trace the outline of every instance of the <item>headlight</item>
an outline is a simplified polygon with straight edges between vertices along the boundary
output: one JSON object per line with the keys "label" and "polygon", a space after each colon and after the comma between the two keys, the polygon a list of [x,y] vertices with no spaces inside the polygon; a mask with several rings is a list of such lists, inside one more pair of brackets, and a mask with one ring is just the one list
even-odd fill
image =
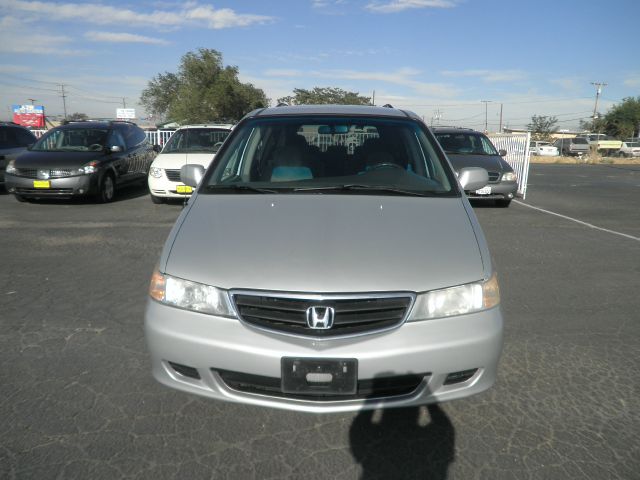
{"label": "headlight", "polygon": [[502,176],[502,181],[517,181],[517,175],[514,173],[516,172],[504,172]]}
{"label": "headlight", "polygon": [[87,175],[92,174],[98,171],[98,162],[96,161],[92,161],[88,163],[81,167],[76,170],[72,171],[72,175]]}
{"label": "headlight", "polygon": [[6,166],[6,168],[5,173],[14,174],[18,171],[17,170],[15,167],[15,160],[10,160]]}
{"label": "headlight", "polygon": [[195,282],[185,280],[161,273],[156,269],[152,276],[149,289],[149,293],[151,297],[159,302],[175,307],[207,314],[230,317],[235,317],[227,291],[211,286]]}
{"label": "headlight", "polygon": [[440,290],[435,290],[418,295],[408,321],[424,320],[465,314],[487,309],[497,306],[500,302],[499,285],[495,271],[489,280]]}
{"label": "headlight", "polygon": [[151,167],[149,171],[149,175],[155,178],[161,178],[163,174],[163,168]]}

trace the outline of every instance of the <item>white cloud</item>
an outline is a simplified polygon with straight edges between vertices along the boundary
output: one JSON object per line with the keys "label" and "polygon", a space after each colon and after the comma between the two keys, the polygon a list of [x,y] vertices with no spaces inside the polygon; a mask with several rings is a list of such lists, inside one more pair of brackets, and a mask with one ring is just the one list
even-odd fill
{"label": "white cloud", "polygon": [[336,80],[352,80],[369,83],[374,89],[377,83],[384,83],[406,87],[417,94],[442,98],[449,98],[458,94],[459,90],[448,85],[444,84],[424,82],[419,79],[420,71],[412,68],[404,68],[393,72],[379,72],[348,70],[316,70],[305,72],[295,70],[277,69],[270,69],[263,73],[267,76],[287,78],[293,76],[306,78],[314,81],[318,78]]}
{"label": "white cloud", "polygon": [[123,43],[140,43],[147,44],[166,45],[170,43],[162,39],[143,36],[129,33],[107,32],[90,31],[85,33],[84,37],[91,41],[98,42]]}
{"label": "white cloud", "polygon": [[634,87],[640,87],[640,74],[633,74],[626,77],[623,82],[625,86]]}
{"label": "white cloud", "polygon": [[411,9],[438,8],[451,8],[457,6],[457,0],[391,0],[393,1],[381,2],[373,2],[367,5],[366,9],[376,13],[395,13]]}
{"label": "white cloud", "polygon": [[517,70],[506,70],[502,71],[496,70],[463,70],[461,71],[444,71],[440,73],[444,76],[457,78],[464,77],[476,77],[481,79],[482,81],[490,83],[497,82],[507,82],[525,79],[527,76],[524,72]]}
{"label": "white cloud", "polygon": [[149,13],[95,3],[58,3],[42,1],[16,0],[0,0],[0,6],[8,11],[24,13],[56,20],[80,20],[85,23],[100,24],[136,25],[151,26],[174,27],[190,25],[200,25],[213,29],[217,29],[248,26],[254,24],[263,24],[273,21],[273,17],[249,14],[240,14],[228,8],[215,9],[209,5],[199,5],[194,2],[187,3],[177,10],[156,10]]}
{"label": "white cloud", "polygon": [[61,55],[59,56],[80,55],[88,53],[77,49],[66,48],[66,44],[72,42],[72,38],[62,35],[51,35],[29,28],[25,31],[25,23],[13,17],[8,16],[0,19],[0,52],[9,53],[34,54]]}

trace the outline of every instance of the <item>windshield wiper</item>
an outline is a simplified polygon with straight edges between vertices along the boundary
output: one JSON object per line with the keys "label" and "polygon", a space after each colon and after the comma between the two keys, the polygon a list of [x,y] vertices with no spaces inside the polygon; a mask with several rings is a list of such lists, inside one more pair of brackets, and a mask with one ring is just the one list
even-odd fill
{"label": "windshield wiper", "polygon": [[205,188],[210,191],[230,193],[258,193],[265,194],[280,193],[279,190],[257,187],[252,186],[248,185],[228,184],[224,185],[220,184],[214,185],[209,185]]}
{"label": "windshield wiper", "polygon": [[329,192],[333,191],[340,192],[378,192],[402,195],[425,197],[436,195],[441,192],[420,192],[402,189],[394,187],[390,187],[379,185],[349,184],[342,185],[325,186],[311,187],[304,187],[294,188],[292,192]]}

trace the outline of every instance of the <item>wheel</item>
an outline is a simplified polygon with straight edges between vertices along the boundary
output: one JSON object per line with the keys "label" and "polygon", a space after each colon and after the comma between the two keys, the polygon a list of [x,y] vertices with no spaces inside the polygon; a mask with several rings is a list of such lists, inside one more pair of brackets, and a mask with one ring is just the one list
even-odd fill
{"label": "wheel", "polygon": [[569,151],[566,149],[562,149],[561,153],[562,153],[563,156],[569,156]]}
{"label": "wheel", "polygon": [[110,173],[105,173],[102,178],[99,185],[98,189],[97,198],[98,202],[103,203],[108,203],[114,200],[115,192],[115,183],[113,175]]}
{"label": "wheel", "polygon": [[509,199],[498,199],[500,200],[495,200],[495,205],[498,207],[502,208],[506,208],[510,206],[511,200]]}
{"label": "wheel", "polygon": [[21,203],[28,202],[28,199],[18,194],[14,194],[14,198],[19,202]]}
{"label": "wheel", "polygon": [[150,194],[151,199],[152,203],[157,204],[161,204],[165,203],[165,202],[164,198],[155,196],[152,194]]}

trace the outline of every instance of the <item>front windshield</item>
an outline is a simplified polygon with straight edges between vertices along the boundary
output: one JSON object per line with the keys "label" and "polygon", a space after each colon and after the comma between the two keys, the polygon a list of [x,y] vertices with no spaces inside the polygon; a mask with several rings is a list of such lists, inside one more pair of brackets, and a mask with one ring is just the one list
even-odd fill
{"label": "front windshield", "polygon": [[228,146],[217,159],[204,180],[203,193],[275,193],[332,193],[408,195],[457,195],[455,180],[447,164],[441,160],[425,130],[415,121],[367,117],[302,117],[260,118],[250,120],[241,125]]}
{"label": "front windshield", "polygon": [[190,128],[176,131],[171,137],[163,149],[163,153],[216,153],[230,132],[228,129],[199,128]]}
{"label": "front windshield", "polygon": [[446,153],[455,154],[490,155],[498,155],[498,153],[493,145],[486,136],[473,132],[459,132],[443,133],[437,132],[436,137]]}
{"label": "front windshield", "polygon": [[31,149],[35,151],[56,151],[75,152],[98,151],[104,150],[108,129],[86,128],[51,129],[37,141]]}

